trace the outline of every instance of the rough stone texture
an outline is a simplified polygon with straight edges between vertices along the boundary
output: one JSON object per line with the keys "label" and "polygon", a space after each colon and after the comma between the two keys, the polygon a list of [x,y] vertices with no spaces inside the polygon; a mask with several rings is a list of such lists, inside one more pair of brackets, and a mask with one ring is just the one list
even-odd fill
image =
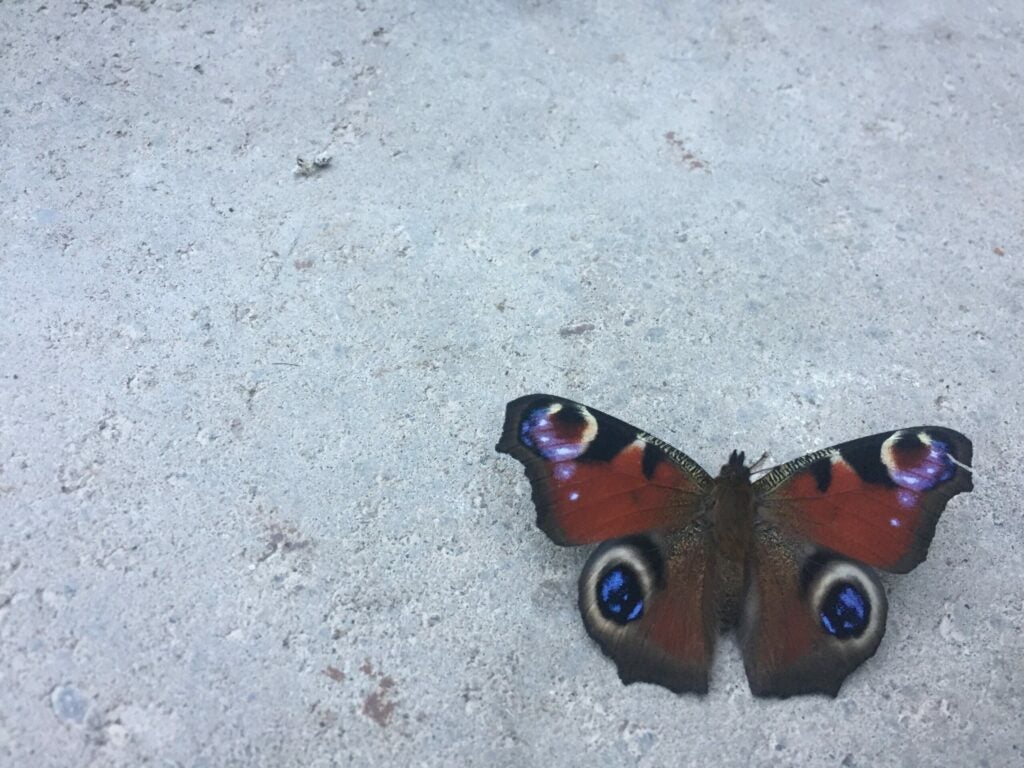
{"label": "rough stone texture", "polygon": [[[1024,536],[1020,522],[1024,259],[1024,6],[1018,3],[522,2],[57,2],[0,1],[0,200],[4,214],[0,302],[0,763],[31,766],[638,765],[1008,765],[1023,760]],[[885,577],[892,613],[880,652],[848,680],[838,699],[752,699],[733,643],[722,643],[708,697],[677,697],[655,686],[625,686],[585,633],[575,607],[575,580],[587,552],[555,548],[536,528],[521,467],[494,452],[505,401],[533,390],[569,395],[627,419],[674,443],[714,471],[733,447],[782,459],[856,435],[913,423],[946,423],[975,439],[977,490],[950,505],[927,562],[906,577]],[[332,156],[330,166],[297,174],[295,157]]]}

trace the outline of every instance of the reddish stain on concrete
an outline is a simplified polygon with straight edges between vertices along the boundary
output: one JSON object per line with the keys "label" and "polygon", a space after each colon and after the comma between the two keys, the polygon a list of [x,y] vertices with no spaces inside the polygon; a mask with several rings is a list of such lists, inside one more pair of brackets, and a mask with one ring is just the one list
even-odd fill
{"label": "reddish stain on concrete", "polygon": [[390,724],[395,708],[395,702],[388,700],[388,690],[384,689],[380,689],[369,694],[364,701],[363,714],[365,715],[382,727],[386,727]]}

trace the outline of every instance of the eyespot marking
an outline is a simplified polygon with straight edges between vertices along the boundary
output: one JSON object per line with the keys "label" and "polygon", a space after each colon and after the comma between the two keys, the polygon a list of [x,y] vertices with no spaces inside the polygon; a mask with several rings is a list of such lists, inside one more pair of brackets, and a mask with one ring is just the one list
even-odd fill
{"label": "eyespot marking", "polygon": [[551,403],[523,414],[519,432],[522,444],[547,460],[558,462],[568,462],[576,459],[585,452],[597,434],[597,420],[582,406],[564,406],[560,403]]}
{"label": "eyespot marking", "polygon": [[832,586],[821,605],[820,612],[821,624],[828,633],[841,640],[860,637],[869,625],[871,617],[871,605],[866,595],[850,582],[839,582]]}
{"label": "eyespot marking", "polygon": [[817,564],[808,584],[808,606],[816,624],[829,642],[840,643],[854,653],[876,647],[884,631],[887,611],[887,602],[883,588],[876,575],[868,568],[852,561],[838,558],[813,559]]}
{"label": "eyespot marking", "polygon": [[[883,444],[881,450],[881,459],[894,483],[904,489],[914,492],[927,491],[952,478],[956,470],[956,462],[950,454],[950,447],[946,442],[933,438],[923,431],[916,433],[901,430],[890,436]],[[901,494],[900,503],[909,506]]]}
{"label": "eyespot marking", "polygon": [[641,617],[643,613],[644,605],[641,582],[636,573],[625,564],[618,564],[607,571],[597,581],[596,596],[599,609],[604,618],[623,626]]}
{"label": "eyespot marking", "polygon": [[635,622],[647,615],[655,596],[657,582],[662,576],[664,565],[661,554],[651,539],[645,537],[633,537],[629,539],[607,542],[596,549],[585,565],[579,580],[580,608],[589,633],[615,642],[633,632]]}

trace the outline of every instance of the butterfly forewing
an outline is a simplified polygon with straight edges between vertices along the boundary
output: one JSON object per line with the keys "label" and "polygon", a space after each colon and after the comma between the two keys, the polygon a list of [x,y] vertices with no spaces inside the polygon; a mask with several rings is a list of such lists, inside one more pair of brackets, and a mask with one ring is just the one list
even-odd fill
{"label": "butterfly forewing", "polygon": [[760,516],[786,532],[872,566],[899,573],[907,572],[925,559],[939,517],[951,496],[972,490],[971,472],[972,442],[957,431],[927,425],[886,432],[844,443],[783,464],[757,481],[753,488],[760,500]]}
{"label": "butterfly forewing", "polygon": [[510,454],[524,464],[532,489],[538,525],[558,544],[571,545],[598,542],[644,532],[685,527],[693,518],[703,497],[713,480],[688,457],[663,442],[619,420],[584,405],[550,395],[535,394],[508,403],[502,437],[496,450]]}

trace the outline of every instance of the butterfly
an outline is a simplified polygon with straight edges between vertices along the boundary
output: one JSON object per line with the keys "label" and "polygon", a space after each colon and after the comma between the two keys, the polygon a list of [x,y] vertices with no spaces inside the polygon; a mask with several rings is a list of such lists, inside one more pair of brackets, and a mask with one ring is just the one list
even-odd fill
{"label": "butterfly", "polygon": [[531,484],[538,525],[556,544],[567,546],[599,543],[581,571],[577,600],[587,632],[616,664],[623,683],[652,682],[678,693],[707,693],[713,647],[720,632],[735,629],[753,695],[783,697],[804,694],[837,695],[845,677],[876,652],[885,630],[888,600],[874,568],[905,574],[924,560],[939,517],[951,496],[972,490],[970,440],[959,432],[936,426],[913,427],[872,435],[820,450],[775,467],[753,482],[743,453],[734,451],[715,479],[686,455],[657,438],[597,410],[560,397],[534,393],[508,403],[502,436],[495,449],[521,461]]}

